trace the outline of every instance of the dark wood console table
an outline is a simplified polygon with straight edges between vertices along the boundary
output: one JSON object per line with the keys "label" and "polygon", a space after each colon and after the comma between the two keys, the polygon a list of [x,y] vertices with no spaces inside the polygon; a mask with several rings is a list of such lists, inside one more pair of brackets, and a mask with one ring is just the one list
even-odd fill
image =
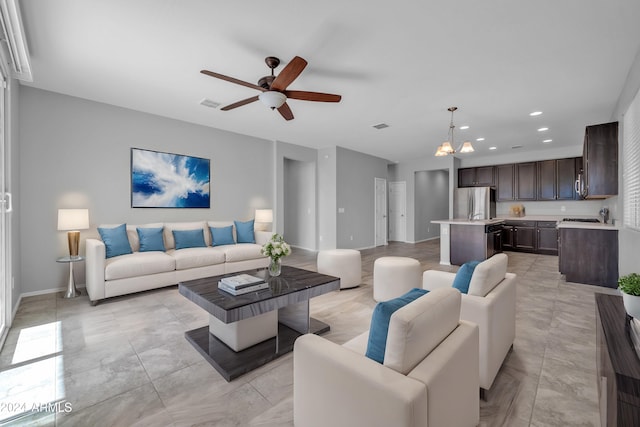
{"label": "dark wood console table", "polygon": [[623,304],[621,296],[601,294],[596,293],[597,345],[597,363],[599,387],[598,386],[600,407],[601,422],[603,426],[640,426],[640,360],[635,351],[629,333],[629,322]]}

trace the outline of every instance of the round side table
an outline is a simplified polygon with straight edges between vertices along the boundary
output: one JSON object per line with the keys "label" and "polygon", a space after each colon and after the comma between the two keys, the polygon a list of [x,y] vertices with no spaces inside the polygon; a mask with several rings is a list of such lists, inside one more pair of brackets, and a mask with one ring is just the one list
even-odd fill
{"label": "round side table", "polygon": [[64,257],[58,258],[56,262],[69,264],[69,276],[67,288],[66,292],[62,298],[74,298],[82,294],[76,289],[73,270],[73,264],[76,262],[84,261],[86,257],[80,256],[66,256]]}

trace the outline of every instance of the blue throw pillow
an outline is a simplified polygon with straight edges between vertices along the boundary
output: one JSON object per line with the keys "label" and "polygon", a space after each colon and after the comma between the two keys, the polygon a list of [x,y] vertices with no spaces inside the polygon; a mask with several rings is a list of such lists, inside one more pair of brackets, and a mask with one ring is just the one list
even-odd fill
{"label": "blue throw pillow", "polygon": [[224,227],[210,227],[212,238],[212,246],[216,246],[225,245],[235,244],[233,236],[233,231],[232,233],[233,226],[230,226]]}
{"label": "blue throw pillow", "polygon": [[237,239],[237,243],[255,243],[254,228],[254,219],[249,221],[245,222],[234,221],[236,229]]}
{"label": "blue throw pillow", "polygon": [[456,274],[454,281],[452,286],[460,291],[461,293],[466,294],[468,293],[470,282],[474,271],[476,267],[481,261],[469,261],[461,266]]}
{"label": "blue throw pillow", "polygon": [[427,293],[429,290],[414,288],[398,298],[378,303],[374,309],[371,322],[367,348],[365,356],[381,364],[384,362],[384,358],[386,347],[387,335],[391,316],[394,312]]}
{"label": "blue throw pillow", "polygon": [[172,231],[175,241],[175,250],[186,248],[201,247],[206,247],[204,239],[204,234],[202,229],[197,229],[193,230],[174,230]]}
{"label": "blue throw pillow", "polygon": [[126,254],[131,254],[132,250],[128,238],[126,230],[126,224],[120,224],[122,225],[112,228],[98,228],[98,231],[106,248],[106,258],[109,258]]}
{"label": "blue throw pillow", "polygon": [[165,248],[163,238],[163,228],[137,228],[137,232],[139,237],[140,245],[139,252],[156,251],[165,251]]}

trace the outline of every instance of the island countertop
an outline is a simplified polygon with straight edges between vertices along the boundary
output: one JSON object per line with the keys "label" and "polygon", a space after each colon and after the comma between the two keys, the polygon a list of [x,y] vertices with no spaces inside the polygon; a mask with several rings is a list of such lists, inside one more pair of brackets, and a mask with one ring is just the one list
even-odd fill
{"label": "island countertop", "polygon": [[474,225],[481,226],[495,224],[499,224],[504,222],[504,218],[484,219],[478,219],[472,220],[457,218],[459,219],[452,219],[432,220],[431,223],[438,224],[463,225]]}

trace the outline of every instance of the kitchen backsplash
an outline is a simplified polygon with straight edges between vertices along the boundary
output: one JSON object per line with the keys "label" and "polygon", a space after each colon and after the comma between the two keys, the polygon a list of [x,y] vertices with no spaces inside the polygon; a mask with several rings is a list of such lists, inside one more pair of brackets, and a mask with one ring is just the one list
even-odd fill
{"label": "kitchen backsplash", "polygon": [[528,202],[524,201],[512,202],[500,202],[496,203],[496,214],[499,216],[508,216],[510,207],[515,203],[523,205],[525,209],[525,215],[550,215],[561,216],[582,215],[580,216],[590,215],[594,217],[598,217],[599,210],[603,207],[609,207],[611,214],[611,218],[617,218],[615,210],[615,200],[606,199],[604,200],[561,201],[534,201]]}

